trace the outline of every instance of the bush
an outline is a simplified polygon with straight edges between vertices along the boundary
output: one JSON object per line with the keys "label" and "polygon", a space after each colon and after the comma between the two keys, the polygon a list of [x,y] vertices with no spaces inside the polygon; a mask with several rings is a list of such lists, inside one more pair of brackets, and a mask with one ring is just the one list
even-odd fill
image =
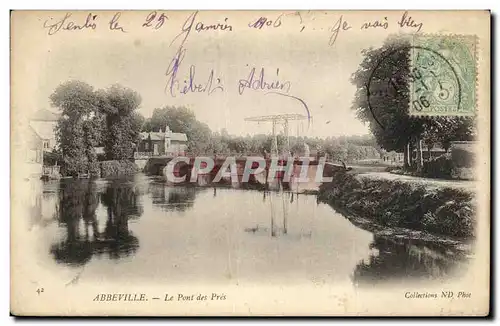
{"label": "bush", "polygon": [[422,176],[425,177],[433,178],[452,179],[452,176],[454,168],[454,163],[452,159],[449,155],[442,155],[429,161],[424,162],[422,170]]}
{"label": "bush", "polygon": [[455,167],[460,168],[473,168],[475,163],[475,156],[474,152],[462,148],[458,148],[456,147],[451,149],[451,158],[453,162]]}
{"label": "bush", "polygon": [[422,221],[423,226],[427,229],[440,234],[447,234],[455,236],[468,237],[473,236],[474,223],[474,212],[470,200],[465,202],[456,197],[443,203],[435,210],[426,212]]}
{"label": "bush", "polygon": [[333,175],[333,181],[320,186],[318,197],[320,201],[327,202],[335,208],[344,209],[348,213],[363,217],[371,220],[377,224],[392,227],[403,227],[418,230],[425,230],[432,233],[454,236],[467,237],[473,237],[475,209],[473,193],[461,189],[449,188],[427,188],[421,185],[398,180],[372,179],[361,175],[357,176],[352,174],[339,172]]}
{"label": "bush", "polygon": [[118,176],[125,175],[130,175],[139,172],[139,168],[134,162],[128,161],[121,161],[113,160],[111,161],[104,161],[100,162],[101,176],[102,177]]}

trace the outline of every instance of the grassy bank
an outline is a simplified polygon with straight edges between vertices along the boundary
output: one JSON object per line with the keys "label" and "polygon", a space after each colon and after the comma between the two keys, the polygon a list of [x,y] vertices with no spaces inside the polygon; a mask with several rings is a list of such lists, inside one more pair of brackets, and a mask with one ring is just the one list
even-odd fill
{"label": "grassy bank", "polygon": [[471,190],[447,187],[428,187],[417,182],[412,182],[397,180],[373,179],[350,173],[338,172],[333,174],[333,181],[320,187],[318,198],[323,201],[350,214],[360,216],[377,224],[390,227],[399,227],[425,231],[436,234],[469,238],[474,236],[475,214],[474,194]]}

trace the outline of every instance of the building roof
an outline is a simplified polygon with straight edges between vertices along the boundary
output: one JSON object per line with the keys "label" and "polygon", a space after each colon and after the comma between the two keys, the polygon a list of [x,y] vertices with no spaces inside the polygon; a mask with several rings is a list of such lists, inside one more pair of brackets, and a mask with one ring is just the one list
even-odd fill
{"label": "building roof", "polygon": [[187,142],[187,138],[186,134],[182,133],[178,133],[168,132],[169,133],[161,132],[141,132],[140,135],[141,140],[145,140],[149,138],[147,137],[150,136],[151,140],[163,141],[164,140],[166,135],[172,140],[177,141],[183,141]]}
{"label": "building roof", "polygon": [[151,140],[156,140],[161,141],[165,139],[164,133],[154,132],[141,132],[140,134],[140,138],[141,140],[145,140],[149,138],[150,136]]}
{"label": "building roof", "polygon": [[40,121],[30,121],[30,126],[40,138],[44,140],[55,139],[55,132],[53,129],[53,125],[51,124],[48,125],[43,123],[36,123]]}
{"label": "building roof", "polygon": [[36,136],[37,138],[38,136],[38,138],[43,140],[40,135],[39,135],[31,125],[29,125],[29,129],[28,129],[31,134],[29,135],[34,141]]}
{"label": "building roof", "polygon": [[165,136],[164,137],[164,133],[156,132],[141,132],[140,135],[141,140],[145,140],[149,138],[150,136],[151,140],[164,140]]}
{"label": "building roof", "polygon": [[31,120],[36,121],[56,121],[59,119],[60,115],[59,113],[53,112],[46,109],[41,109],[37,111],[31,116]]}
{"label": "building roof", "polygon": [[171,133],[170,136],[171,140],[182,141],[188,141],[187,136],[186,134],[182,133]]}

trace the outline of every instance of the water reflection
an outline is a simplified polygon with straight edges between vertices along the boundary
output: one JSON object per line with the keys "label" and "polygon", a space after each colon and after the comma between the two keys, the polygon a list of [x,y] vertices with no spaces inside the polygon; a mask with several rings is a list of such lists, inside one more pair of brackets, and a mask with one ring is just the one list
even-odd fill
{"label": "water reflection", "polygon": [[[95,216],[96,203],[98,199],[97,195],[93,190],[92,182],[78,180],[74,182],[61,182],[59,193],[59,209],[57,218],[60,224],[65,226],[66,230],[66,238],[60,242],[52,246],[50,251],[58,262],[74,265],[82,265],[89,261],[92,255],[92,249],[88,230],[89,224],[93,225],[92,221]],[[80,228],[82,218],[84,227]]]}
{"label": "water reflection", "polygon": [[129,230],[129,220],[138,218],[143,214],[143,209],[139,202],[139,194],[133,183],[128,181],[124,182],[119,180],[114,180],[107,186],[106,190],[101,196],[102,203],[107,208],[107,217],[104,232],[98,234],[95,243],[95,251],[97,254],[108,253],[110,258],[117,259],[123,256],[128,256],[135,252],[139,246],[139,241]]}
{"label": "water reflection", "polygon": [[465,264],[466,258],[463,252],[455,250],[451,247],[430,242],[407,239],[404,241],[399,241],[381,236],[375,236],[373,242],[369,245],[372,252],[368,260],[362,260],[356,267],[353,274],[353,282],[358,285],[372,285],[376,283],[401,280],[404,279],[438,279],[455,275],[461,271],[456,268]]}
{"label": "water reflection", "polygon": [[156,180],[150,184],[149,191],[150,189],[153,204],[160,207],[165,211],[184,211],[192,207],[196,196],[196,192],[200,190],[192,186],[175,186],[169,185],[166,181]]}
{"label": "water reflection", "polygon": [[[262,191],[262,203],[267,209],[266,215],[269,217],[269,224],[264,226],[258,225],[243,228],[245,232],[253,234],[267,234],[273,237],[287,236],[294,238],[311,238],[312,232],[310,231],[300,230],[302,232],[290,234],[289,231],[289,225],[290,215],[296,214],[297,206],[291,207],[294,202],[298,205],[297,199],[299,195],[296,193],[285,191],[284,192],[270,191],[264,190],[266,191]],[[317,206],[317,201],[314,202]]]}
{"label": "water reflection", "polygon": [[[215,187],[171,186],[162,179],[138,176],[121,180],[66,180],[43,184],[43,191],[31,200],[32,224],[38,226],[34,232],[48,232],[44,239],[50,239],[44,252],[50,261],[54,260],[62,266],[80,266],[87,264],[100,267],[95,269],[95,277],[105,277],[112,263],[127,262],[126,275],[184,280],[188,276],[192,281],[235,278],[251,280],[270,279],[282,280],[284,275],[294,276],[298,282],[301,278],[330,281],[349,280],[358,285],[412,279],[416,277],[431,279],[449,277],[458,266],[465,266],[452,246],[440,245],[433,242],[419,242],[410,237],[396,238],[384,235],[380,236],[353,224],[326,204],[318,203],[316,197],[285,191],[259,191]],[[59,224],[59,232],[54,235],[54,224],[54,220]],[[152,271],[163,271],[154,276]]]}
{"label": "water reflection", "polygon": [[[129,230],[128,224],[130,219],[139,218],[142,214],[142,208],[138,203],[138,195],[134,188],[134,184],[126,181],[113,181],[108,184],[104,192],[99,195],[95,182],[88,180],[61,180],[59,192],[59,209],[57,218],[60,225],[66,229],[66,237],[61,241],[52,245],[50,251],[57,262],[72,265],[82,265],[88,262],[94,254],[100,255],[106,252],[111,259],[118,259],[124,256],[128,256],[136,251],[139,246],[139,240]],[[100,229],[96,212],[100,202],[105,207],[107,212],[104,228]]]}

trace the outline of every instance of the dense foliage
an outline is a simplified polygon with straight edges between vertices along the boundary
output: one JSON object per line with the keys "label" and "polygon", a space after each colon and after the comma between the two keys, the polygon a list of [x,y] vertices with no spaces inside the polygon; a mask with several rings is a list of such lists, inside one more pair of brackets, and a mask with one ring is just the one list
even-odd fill
{"label": "dense foliage", "polygon": [[69,81],[60,85],[50,97],[52,105],[61,110],[61,116],[56,127],[57,151],[62,155],[62,175],[76,176],[80,173],[88,173],[93,176],[99,176],[99,168],[95,147],[104,146],[106,157],[110,160],[120,160],[132,158],[135,144],[138,140],[139,133],[144,120],[136,111],[141,101],[140,97],[136,92],[118,85],[113,85],[108,89],[95,91],[92,86],[80,81]]}
{"label": "dense foliage", "polygon": [[107,177],[113,177],[127,175],[132,175],[140,171],[135,163],[127,160],[120,161],[118,160],[113,160],[111,161],[104,161],[100,162],[101,174],[100,176],[104,178]]}
{"label": "dense foliage", "polygon": [[412,166],[412,160],[408,153],[421,143],[425,146],[431,147],[437,144],[448,151],[451,141],[473,140],[476,134],[475,118],[451,116],[437,117],[410,116],[408,112],[409,104],[409,80],[415,77],[415,71],[410,65],[410,42],[403,37],[395,36],[387,39],[383,46],[376,49],[371,48],[361,51],[364,58],[358,69],[352,76],[351,81],[357,88],[352,107],[361,121],[368,123],[370,129],[380,146],[387,151],[395,151],[405,153],[405,162]]}
{"label": "dense foliage", "polygon": [[101,108],[106,116],[106,125],[104,141],[104,149],[107,160],[124,160],[132,158],[135,146],[139,138],[140,127],[140,122],[136,112],[141,102],[141,98],[137,92],[119,85],[114,85],[105,91],[100,92],[101,104]]}
{"label": "dense foliage", "polygon": [[[188,140],[188,152],[193,155],[265,155],[271,153],[272,136],[263,134],[240,136],[230,135],[225,129],[213,133],[207,125],[197,120],[194,113],[185,107],[177,107],[167,106],[154,110],[151,118],[146,119],[142,131],[156,131],[165,130],[167,125],[173,132],[186,133]],[[343,161],[352,162],[363,159],[375,159],[380,158],[380,150],[373,137],[368,135],[360,136],[351,136],[329,137],[325,139],[306,137],[289,137],[291,153],[298,156],[304,155],[305,149],[304,143],[308,145],[312,154],[322,156],[326,154],[334,161]],[[281,133],[278,137],[278,148],[284,148],[285,138]]]}
{"label": "dense foliage", "polygon": [[462,189],[431,185],[427,186],[418,183],[399,180],[374,179],[360,175],[339,172],[333,174],[333,182],[323,184],[320,188],[319,199],[330,204],[335,208],[346,210],[351,219],[359,215],[377,224],[389,227],[400,227],[417,230],[424,230],[432,233],[452,236],[469,237],[474,236],[474,218],[476,209],[473,191]]}
{"label": "dense foliage", "polygon": [[166,126],[168,125],[172,132],[182,133],[186,134],[188,141],[188,149],[193,154],[206,154],[210,144],[211,132],[210,128],[205,124],[197,120],[194,113],[185,107],[178,107],[166,106],[162,108],[156,108],[153,112],[152,117],[145,120],[143,127],[143,131],[154,131],[165,130]]}
{"label": "dense foliage", "polygon": [[58,150],[62,155],[63,174],[68,175],[75,175],[89,171],[94,175],[98,169],[94,147],[100,142],[102,135],[102,122],[103,116],[99,109],[97,98],[91,85],[78,81],[70,81],[60,85],[50,97],[51,103],[62,111],[56,129],[56,137],[58,144]]}

